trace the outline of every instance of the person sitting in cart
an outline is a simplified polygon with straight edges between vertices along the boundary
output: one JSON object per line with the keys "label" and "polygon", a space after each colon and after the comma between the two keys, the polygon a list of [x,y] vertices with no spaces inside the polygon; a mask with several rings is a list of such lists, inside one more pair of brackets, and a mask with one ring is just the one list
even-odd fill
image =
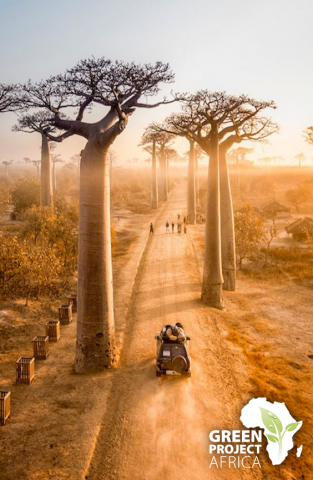
{"label": "person sitting in cart", "polygon": [[177,323],[174,325],[167,325],[163,327],[162,332],[162,337],[171,341],[176,342],[182,343],[186,341],[186,337],[183,326],[181,323]]}

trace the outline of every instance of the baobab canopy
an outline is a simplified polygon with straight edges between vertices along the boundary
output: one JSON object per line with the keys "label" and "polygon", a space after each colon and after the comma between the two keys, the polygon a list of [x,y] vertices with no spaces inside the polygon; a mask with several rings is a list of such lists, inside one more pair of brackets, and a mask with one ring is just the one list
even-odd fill
{"label": "baobab canopy", "polygon": [[[35,83],[31,81],[19,86],[19,103],[23,110],[32,111],[32,117],[26,117],[34,119],[34,109],[43,109],[51,115],[44,118],[49,121],[51,127],[57,128],[64,132],[57,137],[52,139],[56,141],[61,141],[70,136],[76,134],[88,138],[94,133],[95,129],[103,130],[103,124],[99,122],[95,124],[88,124],[83,121],[84,114],[96,104],[110,108],[110,132],[106,132],[105,138],[115,135],[125,122],[128,116],[137,108],[152,108],[164,103],[172,103],[175,99],[168,100],[164,99],[154,104],[140,102],[141,96],[150,97],[159,93],[161,82],[168,83],[173,82],[174,76],[167,63],[157,62],[153,64],[140,64],[112,61],[103,57],[98,59],[92,58],[80,61],[74,67],[69,69],[63,74],[52,76],[46,80]],[[26,119],[20,121],[21,125],[25,124]]]}
{"label": "baobab canopy", "polygon": [[215,125],[218,129],[218,138],[219,142],[226,139],[231,135],[236,137],[235,141],[239,142],[243,140],[255,140],[260,141],[278,130],[277,124],[267,117],[260,114],[266,109],[275,109],[277,105],[272,101],[259,101],[245,95],[235,96],[226,94],[226,92],[211,92],[207,90],[200,90],[194,94],[181,97],[181,101],[182,108],[180,113],[175,113],[166,118],[164,123],[159,129],[173,134],[189,138],[195,141],[209,154],[212,130]]}

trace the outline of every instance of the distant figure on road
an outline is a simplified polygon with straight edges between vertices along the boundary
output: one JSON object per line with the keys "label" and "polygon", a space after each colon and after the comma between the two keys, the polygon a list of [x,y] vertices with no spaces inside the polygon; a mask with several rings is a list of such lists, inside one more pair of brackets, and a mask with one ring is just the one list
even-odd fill
{"label": "distant figure on road", "polygon": [[177,227],[177,231],[180,235],[181,231],[181,223],[178,223]]}
{"label": "distant figure on road", "polygon": [[175,227],[175,225],[173,221],[172,220],[172,225],[171,223],[172,229],[172,233],[174,233]]}
{"label": "distant figure on road", "polygon": [[183,219],[185,225],[186,223],[186,216],[184,216],[184,221]]}
{"label": "distant figure on road", "polygon": [[184,234],[187,234],[187,228],[185,224],[184,229]]}
{"label": "distant figure on road", "polygon": [[149,234],[151,234],[151,233],[154,234],[154,229],[153,224],[151,221],[150,228],[150,233]]}
{"label": "distant figure on road", "polygon": [[180,219],[180,214],[177,214],[177,217],[179,221]]}
{"label": "distant figure on road", "polygon": [[168,220],[166,223],[166,233],[170,233],[169,226],[170,226]]}

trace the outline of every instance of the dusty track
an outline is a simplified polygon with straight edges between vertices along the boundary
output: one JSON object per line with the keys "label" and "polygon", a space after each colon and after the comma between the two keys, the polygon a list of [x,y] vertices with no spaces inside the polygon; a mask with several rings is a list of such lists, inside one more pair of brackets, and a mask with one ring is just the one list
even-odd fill
{"label": "dusty track", "polygon": [[[239,428],[239,414],[242,403],[241,393],[234,374],[234,356],[227,352],[214,314],[200,302],[200,279],[196,256],[190,234],[165,234],[165,222],[177,219],[177,213],[184,214],[186,193],[185,185],[179,187],[173,194],[170,202],[158,219],[154,235],[149,240],[140,265],[132,298],[132,307],[127,324],[120,368],[114,375],[111,392],[108,397],[107,410],[102,424],[94,454],[86,477],[90,480],[181,480],[223,479],[238,478],[262,478],[259,469],[247,470],[240,468],[236,470],[209,468],[211,457],[208,453],[208,434],[211,429]],[[182,322],[191,338],[192,368],[192,379],[166,378],[159,381],[155,376],[155,350],[154,335],[164,323]]]}

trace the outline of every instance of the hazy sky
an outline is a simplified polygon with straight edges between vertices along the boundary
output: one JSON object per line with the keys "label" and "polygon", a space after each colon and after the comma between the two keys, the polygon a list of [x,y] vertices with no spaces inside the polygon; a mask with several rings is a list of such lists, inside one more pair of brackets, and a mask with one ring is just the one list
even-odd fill
{"label": "hazy sky", "polygon": [[[36,80],[61,72],[81,59],[94,55],[139,62],[153,62],[157,60],[169,62],[176,76],[175,84],[163,89],[165,93],[172,89],[176,91],[195,91],[201,88],[212,90],[225,90],[231,94],[246,93],[258,99],[275,100],[278,106],[272,117],[281,124],[281,133],[272,137],[269,145],[257,146],[255,157],[278,155],[291,159],[301,151],[313,158],[313,148],[305,143],[301,131],[313,123],[313,37],[312,32],[313,0],[214,0],[49,0],[0,0],[0,61],[1,69],[0,82],[23,82],[29,78]],[[12,133],[11,128],[15,121],[15,114],[2,114],[0,118],[0,161],[25,157],[39,158],[40,137],[36,134]],[[138,146],[144,127],[153,120],[161,120],[176,107],[168,106],[152,110],[137,111],[132,117],[126,130],[113,146],[121,160],[146,156]],[[67,159],[85,144],[82,139],[74,138],[63,143],[57,150]],[[181,141],[178,147],[183,153],[189,147]]]}

